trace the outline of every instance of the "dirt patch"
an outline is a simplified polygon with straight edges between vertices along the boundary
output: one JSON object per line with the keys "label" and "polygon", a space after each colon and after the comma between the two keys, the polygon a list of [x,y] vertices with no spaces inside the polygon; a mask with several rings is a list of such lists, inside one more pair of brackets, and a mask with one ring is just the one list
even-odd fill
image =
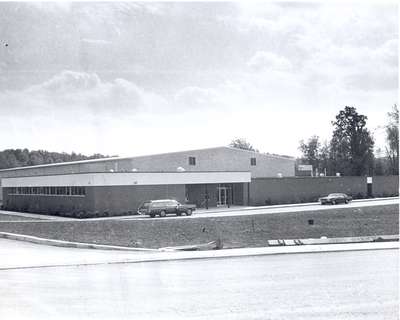
{"label": "dirt patch", "polygon": [[319,238],[323,236],[330,237],[344,237],[398,234],[399,226],[398,204],[356,208],[345,208],[315,211],[226,217],[187,219],[163,219],[83,221],[36,221],[19,223],[15,222],[0,222],[0,231],[60,240],[135,247],[154,248],[197,244],[222,239],[225,248],[242,247],[258,247],[267,245],[267,240],[276,239]]}

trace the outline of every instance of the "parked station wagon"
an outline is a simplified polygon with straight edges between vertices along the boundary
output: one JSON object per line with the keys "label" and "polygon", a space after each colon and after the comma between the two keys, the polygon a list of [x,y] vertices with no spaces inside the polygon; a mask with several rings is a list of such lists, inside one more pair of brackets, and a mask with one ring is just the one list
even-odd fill
{"label": "parked station wagon", "polygon": [[151,215],[149,216],[153,218],[157,216],[164,217],[169,214],[175,214],[180,217],[182,214],[186,214],[186,216],[190,216],[196,209],[196,205],[186,204],[182,204],[175,200],[167,199],[163,200],[157,200],[145,201],[138,209],[138,214]]}

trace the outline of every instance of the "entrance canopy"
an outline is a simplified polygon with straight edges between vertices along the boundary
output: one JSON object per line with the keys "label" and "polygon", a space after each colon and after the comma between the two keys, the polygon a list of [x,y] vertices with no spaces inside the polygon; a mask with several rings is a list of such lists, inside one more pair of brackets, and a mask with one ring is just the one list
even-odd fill
{"label": "entrance canopy", "polygon": [[112,172],[90,173],[55,175],[21,177],[7,178],[2,178],[2,187],[27,187],[50,186],[107,186],[140,185],[162,185],[185,184],[204,184],[227,183],[243,183],[251,181],[251,172],[223,171],[217,172]]}

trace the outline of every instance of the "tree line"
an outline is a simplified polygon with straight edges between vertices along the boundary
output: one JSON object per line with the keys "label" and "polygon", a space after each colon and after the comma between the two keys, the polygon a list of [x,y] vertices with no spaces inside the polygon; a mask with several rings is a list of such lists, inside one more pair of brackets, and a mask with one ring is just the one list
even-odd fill
{"label": "tree line", "polygon": [[299,163],[304,164],[309,164],[313,166],[314,175],[324,174],[329,175],[336,175],[337,173],[348,176],[379,175],[399,175],[399,139],[398,134],[399,128],[399,111],[396,104],[394,105],[391,112],[387,112],[388,122],[384,127],[386,142],[385,153],[383,157],[381,154],[374,156],[374,140],[373,136],[366,126],[367,120],[367,116],[358,113],[355,107],[351,107],[347,106],[337,114],[335,119],[332,123],[333,127],[333,133],[330,141],[321,143],[320,138],[315,135],[309,138],[307,142],[301,139],[299,148],[302,153]]}
{"label": "tree line", "polygon": [[[377,156],[374,155],[374,139],[372,134],[366,126],[368,117],[357,112],[356,108],[347,106],[336,115],[335,119],[331,123],[333,127],[333,131],[331,139],[322,143],[319,136],[315,135],[311,136],[307,141],[301,140],[299,147],[301,153],[301,157],[297,159],[297,164],[313,165],[313,175],[334,175],[338,174],[348,176],[379,175],[399,175],[399,111],[396,104],[394,105],[391,112],[387,112],[388,121],[384,128],[385,132],[386,144],[383,157],[379,151]],[[259,151],[243,138],[231,140],[230,146],[233,147],[253,151]]]}
{"label": "tree line", "polygon": [[96,159],[108,157],[101,154],[95,154],[88,156],[78,153],[65,153],[51,152],[43,150],[14,149],[7,149],[0,152],[0,169],[4,169],[18,167],[39,165],[46,164],[66,162],[76,161],[83,160]]}

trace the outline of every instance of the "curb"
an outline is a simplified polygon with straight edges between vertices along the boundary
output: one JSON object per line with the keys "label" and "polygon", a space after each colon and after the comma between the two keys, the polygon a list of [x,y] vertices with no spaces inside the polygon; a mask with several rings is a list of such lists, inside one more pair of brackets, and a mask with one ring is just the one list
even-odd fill
{"label": "curb", "polygon": [[171,253],[172,252],[160,252],[137,256],[133,259],[111,260],[107,261],[67,264],[55,264],[24,266],[20,266],[0,267],[0,271],[8,270],[23,269],[51,268],[56,267],[67,267],[122,264],[135,263],[158,262],[164,262],[184,260],[214,259],[233,258],[289,254],[305,254],[320,253],[357,251],[378,250],[399,250],[399,242],[393,242],[341,244],[319,245],[292,246],[288,247],[268,247],[244,249],[233,249],[193,252],[184,251]]}
{"label": "curb", "polygon": [[349,237],[327,238],[326,237],[320,238],[298,239],[287,239],[267,240],[268,245],[273,247],[280,246],[288,246],[311,245],[339,244],[362,243],[373,243],[380,242],[399,241],[399,235],[384,235],[380,236],[369,236]]}
{"label": "curb", "polygon": [[159,250],[157,249],[137,248],[118,246],[106,245],[74,242],[42,238],[38,237],[18,234],[9,233],[5,232],[0,232],[0,238],[29,242],[37,244],[54,246],[61,247],[75,248],[88,249],[111,250],[137,251],[154,252],[159,252]]}
{"label": "curb", "polygon": [[[190,251],[212,251],[218,248],[222,249],[221,244],[214,241],[204,244],[200,244],[171,247],[165,247],[157,249],[141,248],[108,245],[85,243],[50,239],[33,236],[18,234],[4,232],[0,232],[0,238],[29,242],[37,244],[61,247],[86,249],[109,250],[129,251],[140,252],[167,252]],[[268,246],[263,248],[289,247],[294,246],[298,248],[306,246],[334,245],[355,244],[367,243],[398,242],[399,240],[399,235],[384,235],[380,236],[368,236],[352,237],[330,238],[289,239],[266,240]],[[226,250],[235,250],[246,249],[250,250],[258,248],[238,248],[236,249],[223,249]]]}

